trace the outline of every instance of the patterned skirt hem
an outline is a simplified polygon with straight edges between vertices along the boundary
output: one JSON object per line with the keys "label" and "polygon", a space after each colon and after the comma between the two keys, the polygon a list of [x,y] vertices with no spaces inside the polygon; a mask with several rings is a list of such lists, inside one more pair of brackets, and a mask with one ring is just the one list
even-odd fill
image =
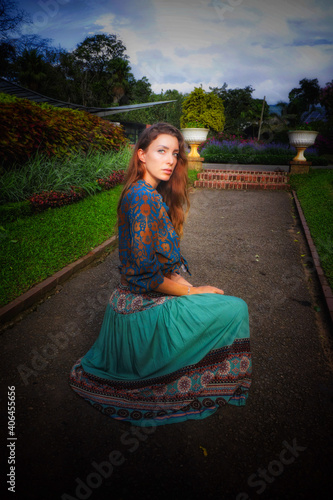
{"label": "patterned skirt hem", "polygon": [[[251,373],[252,369],[249,339],[239,339],[231,346],[213,351],[196,365],[192,365],[170,375],[149,380],[143,385],[142,380],[139,385],[133,382],[107,381],[84,371],[80,360],[73,366],[70,376],[70,385],[75,392],[91,404],[102,413],[117,420],[127,421],[139,426],[153,426],[184,421],[191,419],[202,419],[211,415],[219,408],[229,404],[239,406],[245,405],[251,383]],[[242,349],[238,349],[241,343]]]}

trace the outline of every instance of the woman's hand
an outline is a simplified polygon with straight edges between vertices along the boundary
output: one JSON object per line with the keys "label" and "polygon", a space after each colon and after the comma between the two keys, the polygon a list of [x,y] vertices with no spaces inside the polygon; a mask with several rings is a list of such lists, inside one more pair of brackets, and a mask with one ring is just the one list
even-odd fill
{"label": "woman's hand", "polygon": [[196,294],[209,293],[224,294],[224,291],[218,288],[211,286],[201,286],[197,287],[191,287],[189,294],[189,295]]}
{"label": "woman's hand", "polygon": [[209,293],[224,294],[224,291],[215,287],[209,286],[203,286],[195,287],[189,284],[184,280],[186,284],[174,281],[171,277],[165,277],[163,282],[159,286],[155,288],[155,291],[167,295],[183,296],[186,295],[198,294]]}

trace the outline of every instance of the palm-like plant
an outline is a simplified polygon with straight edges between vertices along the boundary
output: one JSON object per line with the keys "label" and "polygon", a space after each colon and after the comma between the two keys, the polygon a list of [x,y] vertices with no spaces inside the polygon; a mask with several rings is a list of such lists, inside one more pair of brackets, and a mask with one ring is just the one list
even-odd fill
{"label": "palm-like plant", "polygon": [[36,48],[31,50],[25,49],[22,54],[18,59],[19,73],[19,80],[22,85],[34,91],[39,91],[42,82],[47,76],[45,69],[45,63],[41,54],[38,54],[38,50]]}

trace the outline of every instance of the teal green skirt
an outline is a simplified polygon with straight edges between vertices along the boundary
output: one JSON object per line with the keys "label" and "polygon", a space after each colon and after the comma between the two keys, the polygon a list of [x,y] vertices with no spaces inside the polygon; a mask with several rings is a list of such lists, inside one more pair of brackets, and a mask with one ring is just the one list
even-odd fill
{"label": "teal green skirt", "polygon": [[202,419],[212,414],[220,407],[229,404],[241,406],[245,404],[251,382],[251,358],[249,336],[248,307],[242,299],[230,296],[215,294],[201,294],[178,297],[166,296],[156,293],[134,294],[120,284],[111,296],[98,339],[85,356],[78,360],[71,370],[70,385],[76,392],[103,413],[115,419],[128,421],[135,425],[150,426],[179,422],[189,419]]}

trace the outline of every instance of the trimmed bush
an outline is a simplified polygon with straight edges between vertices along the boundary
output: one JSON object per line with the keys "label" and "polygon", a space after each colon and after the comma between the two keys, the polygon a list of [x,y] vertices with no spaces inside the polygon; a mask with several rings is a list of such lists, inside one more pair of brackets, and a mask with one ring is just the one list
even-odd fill
{"label": "trimmed bush", "polygon": [[[200,153],[206,163],[227,163],[250,164],[284,165],[288,165],[296,154],[296,149],[288,145],[281,143],[266,143],[252,139],[245,139],[241,137],[231,136],[224,136],[224,134],[219,134],[217,138],[213,137],[208,139],[199,146]],[[328,163],[326,159],[319,157],[316,147],[307,148],[306,157],[315,166],[326,166]]]}
{"label": "trimmed bush", "polygon": [[217,95],[212,92],[208,93],[201,88],[196,88],[184,99],[182,107],[182,113],[180,123],[182,128],[193,127],[193,122],[199,122],[201,127],[208,128],[218,132],[224,129],[225,117],[223,101]]}
{"label": "trimmed bush", "polygon": [[[204,153],[204,161],[207,163],[222,163],[245,164],[253,164],[276,165],[288,165],[295,155],[295,153],[291,153],[290,155],[250,154],[244,154],[216,152],[210,153]],[[306,157],[308,161],[311,161],[313,166],[327,166],[329,162],[325,159],[313,155],[307,154]]]}
{"label": "trimmed bush", "polygon": [[25,99],[17,99],[12,102],[0,102],[0,161],[3,167],[7,169],[15,164],[22,164],[38,152],[38,153],[61,158],[69,157],[72,153],[94,151],[106,152],[112,150],[117,151],[127,142],[122,128],[115,126],[109,122],[87,112],[63,108],[57,108],[46,104],[40,105]]}

